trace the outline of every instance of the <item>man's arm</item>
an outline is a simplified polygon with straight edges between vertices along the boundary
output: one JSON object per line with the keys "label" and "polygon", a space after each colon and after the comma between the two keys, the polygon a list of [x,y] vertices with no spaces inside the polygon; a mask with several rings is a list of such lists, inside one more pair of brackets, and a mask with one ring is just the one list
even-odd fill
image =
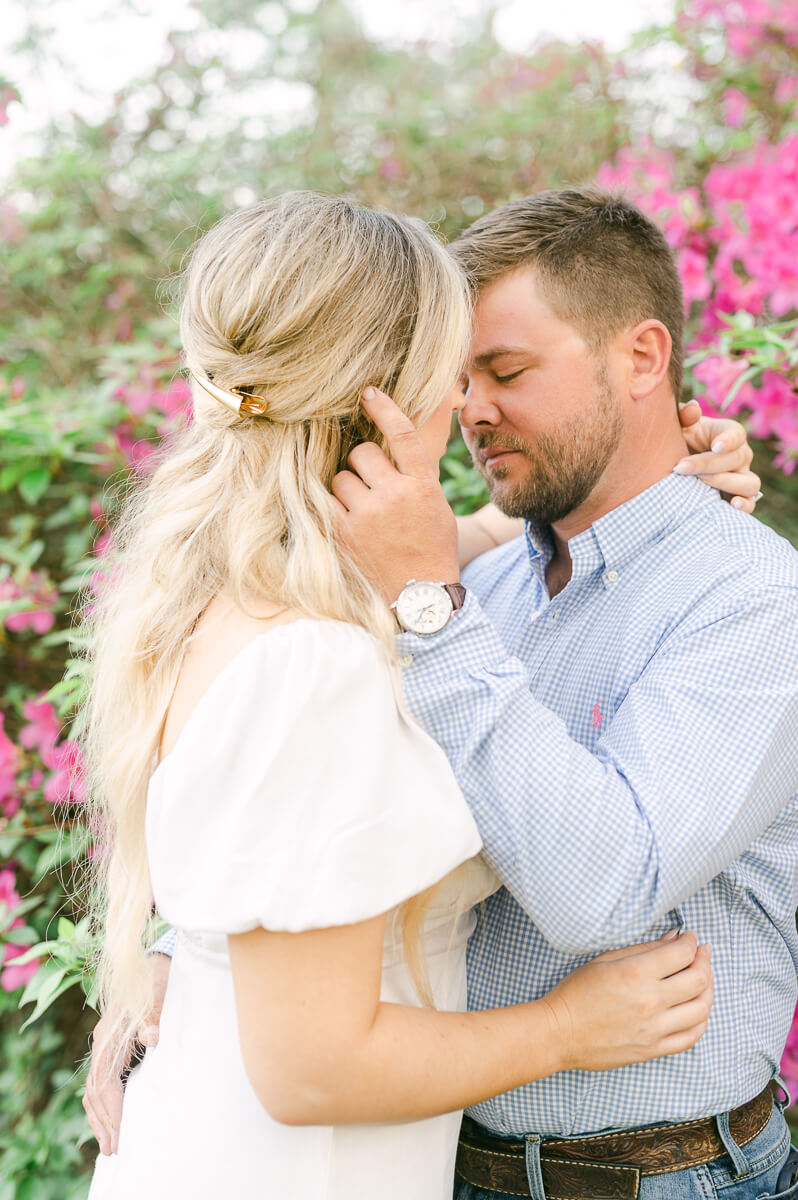
{"label": "man's arm", "polygon": [[473,596],[440,635],[425,639],[402,635],[402,652],[413,657],[404,674],[405,693],[416,716],[447,753],[477,821],[489,861],[550,942],[565,952],[582,953],[640,938],[655,920],[698,890],[748,847],[796,794],[798,774],[798,599],[792,591],[750,598],[743,609],[715,612],[689,631],[673,634],[634,684],[591,753],[570,737],[563,722],[532,697],[527,672],[506,650]]}
{"label": "man's arm", "polygon": [[[524,666],[509,655],[473,596],[440,634],[424,639],[401,638],[400,655],[412,655],[405,688],[415,712],[447,753],[477,819],[489,860],[550,942],[566,951],[581,952],[640,938],[655,919],[692,894],[745,849],[794,796],[798,775],[798,611],[795,591],[773,589],[675,632],[632,688],[592,753],[570,738],[563,723],[533,698]],[[393,463],[373,444],[358,445],[349,456],[349,468],[333,479],[341,536],[390,603],[409,578],[456,581],[456,529],[432,464],[412,423],[383,393],[367,388],[363,408],[386,436]],[[579,878],[579,888],[568,887],[568,878]]]}

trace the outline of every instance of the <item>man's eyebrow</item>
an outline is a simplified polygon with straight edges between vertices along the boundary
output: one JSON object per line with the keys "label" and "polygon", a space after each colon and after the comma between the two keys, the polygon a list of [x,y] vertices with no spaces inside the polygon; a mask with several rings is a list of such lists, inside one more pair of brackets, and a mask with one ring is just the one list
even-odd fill
{"label": "man's eyebrow", "polygon": [[481,367],[488,366],[497,358],[515,355],[530,355],[530,349],[523,347],[513,347],[500,345],[492,348],[477,356],[472,361],[476,367]]}

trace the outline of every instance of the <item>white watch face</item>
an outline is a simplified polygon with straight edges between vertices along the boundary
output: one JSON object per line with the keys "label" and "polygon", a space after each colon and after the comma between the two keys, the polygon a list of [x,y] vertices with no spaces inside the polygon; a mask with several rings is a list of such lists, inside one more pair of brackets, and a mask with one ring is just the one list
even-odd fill
{"label": "white watch face", "polygon": [[452,614],[453,608],[451,598],[445,589],[436,584],[420,582],[406,587],[402,592],[396,602],[396,612],[401,625],[406,629],[420,635],[436,633],[444,627]]}

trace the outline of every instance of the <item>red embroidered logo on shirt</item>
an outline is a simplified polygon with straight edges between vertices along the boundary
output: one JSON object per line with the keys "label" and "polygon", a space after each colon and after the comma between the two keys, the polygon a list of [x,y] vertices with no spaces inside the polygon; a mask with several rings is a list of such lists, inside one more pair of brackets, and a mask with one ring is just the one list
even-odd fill
{"label": "red embroidered logo on shirt", "polygon": [[599,702],[596,702],[593,707],[592,712],[592,729],[600,729],[602,723],[604,718],[601,711]]}

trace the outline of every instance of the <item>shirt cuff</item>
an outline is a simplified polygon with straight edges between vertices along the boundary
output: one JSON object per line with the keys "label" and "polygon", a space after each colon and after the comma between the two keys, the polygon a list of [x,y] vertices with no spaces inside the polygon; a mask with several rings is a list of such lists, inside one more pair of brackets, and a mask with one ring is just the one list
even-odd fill
{"label": "shirt cuff", "polygon": [[421,636],[408,632],[396,634],[396,650],[399,663],[405,667],[431,653],[438,655],[444,650],[454,649],[460,657],[465,652],[465,658],[470,666],[476,665],[487,666],[496,661],[497,648],[501,648],[501,657],[506,657],[507,653],[500,643],[495,628],[485,615],[473,592],[468,588],[463,606],[453,614],[443,629],[436,634]]}

